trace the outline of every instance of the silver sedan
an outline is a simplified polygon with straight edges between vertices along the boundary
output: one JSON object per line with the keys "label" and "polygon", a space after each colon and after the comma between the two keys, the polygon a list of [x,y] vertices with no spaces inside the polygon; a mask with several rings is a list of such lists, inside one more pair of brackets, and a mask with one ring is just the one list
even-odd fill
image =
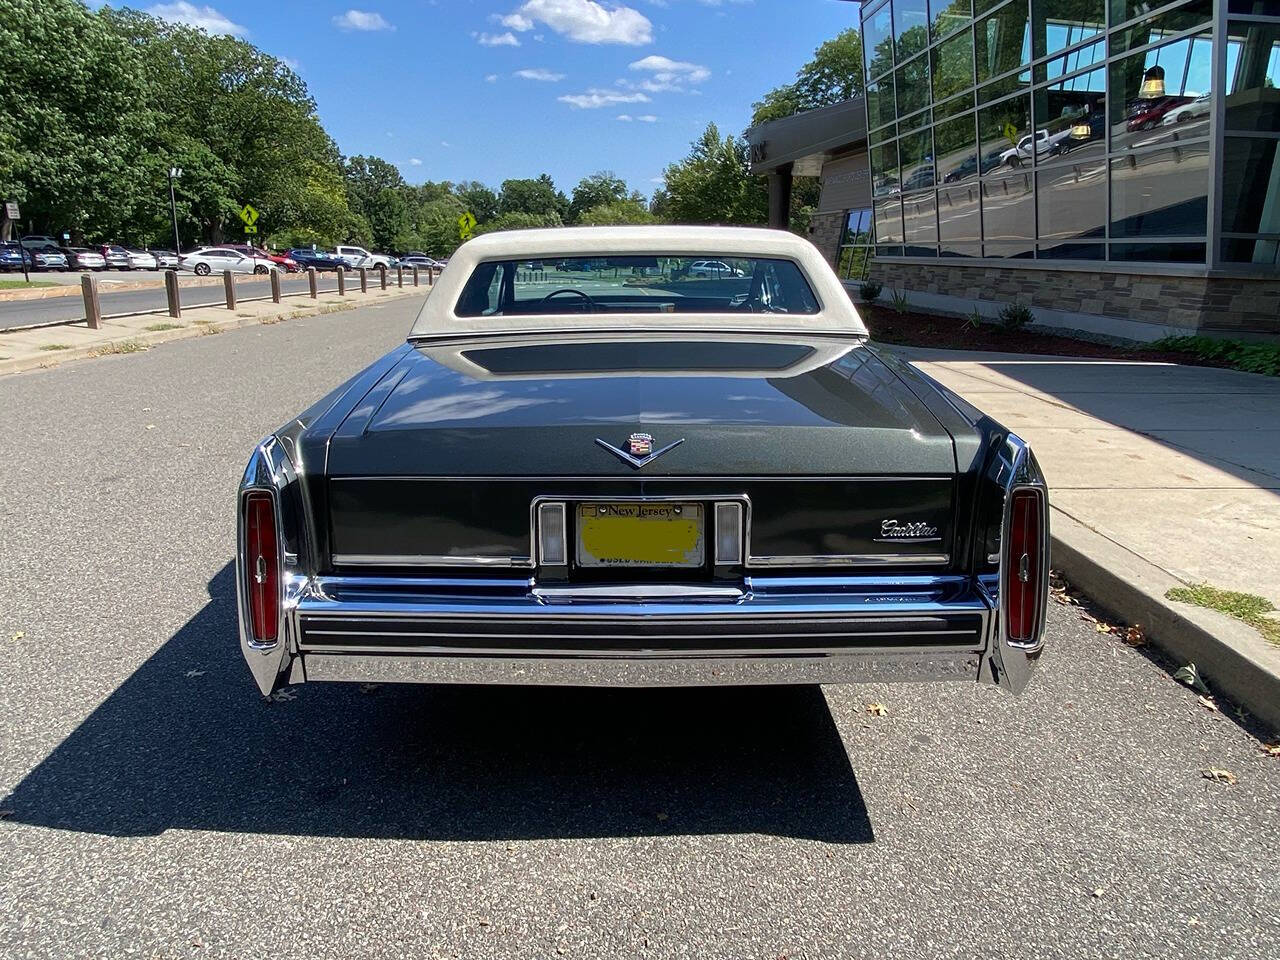
{"label": "silver sedan", "polygon": [[278,269],[278,265],[264,257],[248,256],[236,250],[218,247],[211,247],[194,251],[181,257],[180,269],[188,270],[200,276],[207,276],[215,272],[229,271],[237,273],[265,274]]}

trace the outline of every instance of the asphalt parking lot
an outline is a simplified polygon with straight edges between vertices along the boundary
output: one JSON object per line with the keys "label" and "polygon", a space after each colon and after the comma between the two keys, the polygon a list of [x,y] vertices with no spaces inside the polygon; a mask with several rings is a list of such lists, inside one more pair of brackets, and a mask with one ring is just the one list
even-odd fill
{"label": "asphalt parking lot", "polygon": [[[0,595],[0,731],[0,957],[750,957],[1172,957],[1257,958],[1280,955],[1280,764],[1232,714],[1208,710],[1157,661],[1098,632],[1071,607],[1051,607],[1049,653],[1022,698],[967,685],[668,691],[602,691],[302,686],[277,703],[260,699],[235,644],[231,569],[235,485],[255,441],[404,336],[417,300],[171,343],[0,380]],[[1205,769],[1230,770],[1237,784],[1209,781]]]}

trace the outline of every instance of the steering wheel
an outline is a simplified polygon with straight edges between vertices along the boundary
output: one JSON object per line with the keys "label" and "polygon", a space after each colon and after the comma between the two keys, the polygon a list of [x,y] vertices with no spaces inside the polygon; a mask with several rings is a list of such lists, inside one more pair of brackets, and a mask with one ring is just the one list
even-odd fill
{"label": "steering wheel", "polygon": [[599,306],[589,295],[584,292],[574,288],[561,288],[551,292],[544,296],[540,302],[544,304],[560,294],[571,294],[580,298],[588,304],[589,310],[595,312],[599,312]]}

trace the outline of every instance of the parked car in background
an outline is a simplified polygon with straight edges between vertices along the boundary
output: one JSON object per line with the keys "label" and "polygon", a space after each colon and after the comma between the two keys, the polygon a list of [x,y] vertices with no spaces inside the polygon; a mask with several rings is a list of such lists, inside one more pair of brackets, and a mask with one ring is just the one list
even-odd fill
{"label": "parked car in background", "polygon": [[722,261],[697,260],[690,265],[686,274],[691,277],[704,279],[711,278],[736,278],[746,276],[742,269],[737,269]]}
{"label": "parked car in background", "polygon": [[160,269],[177,269],[180,265],[180,257],[176,252],[166,250],[150,251],[156,258],[157,264]]}
{"label": "parked car in background", "polygon": [[127,270],[132,269],[132,263],[127,250],[119,245],[107,244],[98,247],[98,252],[103,256],[107,269],[114,269]]}
{"label": "parked car in background", "polygon": [[68,269],[68,258],[55,247],[51,248],[24,250],[24,256],[28,261],[29,269],[37,271],[62,270]]}
{"label": "parked car in background", "polygon": [[157,270],[158,268],[157,258],[151,253],[147,251],[134,249],[128,249],[127,253],[130,258],[130,269]]}
{"label": "parked car in background", "polygon": [[69,268],[77,270],[91,270],[100,271],[106,268],[105,258],[99,253],[88,248],[80,247],[63,247],[59,250],[67,257]]}
{"label": "parked car in background", "polygon": [[238,250],[223,246],[199,249],[181,257],[181,269],[188,270],[199,276],[207,276],[214,272],[230,271],[235,273],[258,274],[265,274],[280,268],[269,260],[259,256],[249,256]]}
{"label": "parked car in background", "polygon": [[286,272],[291,273],[299,272],[301,268],[297,261],[287,254],[270,251],[261,251],[262,255],[276,264]]}
{"label": "parked car in background", "polygon": [[24,258],[22,248],[18,242],[9,241],[0,243],[0,269],[7,272],[14,271],[19,271],[23,269]]}
{"label": "parked car in background", "polygon": [[60,245],[59,241],[53,237],[45,235],[27,235],[20,238],[20,243],[23,248],[29,250],[53,248],[57,249]]}
{"label": "parked car in background", "polygon": [[363,267],[368,268],[374,268],[381,266],[389,268],[392,260],[387,255],[371,253],[361,246],[339,245],[335,251],[336,255],[345,261],[347,265],[353,268]]}
{"label": "parked car in background", "polygon": [[409,254],[399,259],[398,265],[408,269],[416,266],[419,270],[434,269],[438,270],[442,268],[442,264],[430,257],[424,254]]}
{"label": "parked car in background", "polygon": [[323,251],[306,248],[296,248],[288,251],[288,255],[297,262],[301,269],[314,268],[318,271],[335,270],[340,266],[346,266],[345,261],[333,254]]}

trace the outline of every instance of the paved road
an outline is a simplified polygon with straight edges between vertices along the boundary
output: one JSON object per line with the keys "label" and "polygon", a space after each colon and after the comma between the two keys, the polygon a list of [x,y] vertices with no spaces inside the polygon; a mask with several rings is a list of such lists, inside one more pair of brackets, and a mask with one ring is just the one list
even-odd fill
{"label": "paved road", "polygon": [[[83,299],[78,296],[60,296],[34,300],[0,301],[0,329],[50,321],[82,318],[84,313]],[[168,309],[165,289],[161,287],[115,291],[103,287],[99,298],[104,315]],[[183,285],[181,295],[184,306],[224,302],[221,285]],[[269,279],[245,275],[237,277],[237,296],[242,298],[271,296]],[[306,274],[282,275],[282,290],[286,293],[300,293],[309,289]],[[319,275],[319,291],[324,292],[337,290],[336,274],[325,273]],[[358,276],[349,275],[346,282],[358,289]]]}
{"label": "paved road", "polygon": [[[1019,700],[981,687],[890,686],[659,692],[301,686],[290,703],[258,699],[234,642],[231,513],[236,480],[255,440],[404,335],[416,301],[236,331],[0,380],[0,609],[0,809],[0,957],[104,956],[365,958],[454,956],[779,958],[854,957],[1263,957],[1280,955],[1280,762],[1231,719],[1205,709],[1158,665],[1054,605],[1042,674]],[[1203,779],[1207,767],[1233,770],[1236,787]],[[887,704],[888,717],[867,715],[872,701]]]}

